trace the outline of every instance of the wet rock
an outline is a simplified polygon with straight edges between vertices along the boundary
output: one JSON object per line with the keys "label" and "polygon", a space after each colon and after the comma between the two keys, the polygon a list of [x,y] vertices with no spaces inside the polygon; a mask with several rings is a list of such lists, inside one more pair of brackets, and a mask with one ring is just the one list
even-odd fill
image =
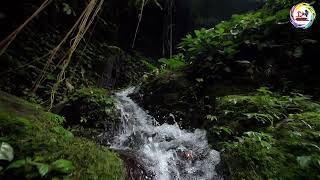
{"label": "wet rock", "polygon": [[128,150],[120,150],[116,151],[120,154],[120,157],[124,162],[126,170],[127,179],[130,180],[154,180],[154,173],[141,163],[142,161],[143,160],[139,159],[137,155],[132,152]]}
{"label": "wet rock", "polygon": [[[154,123],[156,120],[137,105],[128,95],[134,92],[132,88],[129,88],[116,94],[117,107],[121,113],[122,129],[121,133],[117,136],[114,147],[118,149],[123,149],[128,172],[130,179],[151,179],[153,174],[156,179],[204,179],[209,180],[214,179],[218,175],[215,170],[215,166],[220,162],[220,155],[217,151],[210,149],[206,137],[206,131],[198,129],[191,131],[181,129],[177,124],[171,125],[165,123],[161,125]],[[138,138],[131,138],[136,136]]]}
{"label": "wet rock", "polygon": [[118,119],[119,115],[115,107],[112,97],[108,93],[107,89],[91,88],[84,88],[79,90],[78,90],[68,98],[68,100],[56,107],[54,111],[60,115],[64,116],[66,120],[65,126],[72,126],[75,134],[98,140],[100,142],[106,145],[109,145],[118,129],[119,121]]}
{"label": "wet rock", "polygon": [[196,96],[197,92],[195,92],[194,86],[194,82],[187,76],[183,73],[176,72],[178,73],[170,73],[163,76],[164,77],[157,78],[151,82],[142,85],[140,92],[138,92],[144,96],[135,95],[135,100],[137,101],[154,116],[158,120],[160,124],[166,123],[170,124],[174,124],[176,122],[181,122],[184,127],[199,127],[201,124],[201,119],[203,112],[202,110],[190,112],[189,109],[205,109],[198,106],[204,106],[201,104],[199,104],[199,100]]}

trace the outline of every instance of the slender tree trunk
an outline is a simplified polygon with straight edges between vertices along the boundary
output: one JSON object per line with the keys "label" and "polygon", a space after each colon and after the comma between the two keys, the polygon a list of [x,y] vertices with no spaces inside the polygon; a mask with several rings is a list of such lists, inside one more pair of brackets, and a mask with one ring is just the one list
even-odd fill
{"label": "slender tree trunk", "polygon": [[137,25],[134,37],[132,44],[132,48],[134,48],[136,40],[136,39],[140,25],[142,19],[144,7],[145,6],[148,0],[147,1],[143,0],[142,0],[142,4],[141,9],[139,16],[139,20]]}

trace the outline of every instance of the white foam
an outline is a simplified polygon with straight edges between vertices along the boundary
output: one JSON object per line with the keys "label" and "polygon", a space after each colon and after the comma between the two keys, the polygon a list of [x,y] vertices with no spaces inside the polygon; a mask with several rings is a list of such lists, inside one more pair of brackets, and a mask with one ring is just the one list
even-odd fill
{"label": "white foam", "polygon": [[[157,123],[155,119],[135,103],[128,96],[135,91],[135,87],[131,87],[116,94],[116,108],[120,111],[122,124],[121,133],[117,136],[113,146],[114,148],[123,149],[130,149],[136,152],[137,156],[141,156],[143,163],[153,171],[157,180],[169,180],[173,179],[190,180],[210,180],[218,176],[214,168],[220,161],[220,156],[219,152],[210,149],[206,137],[206,131],[197,129],[193,132],[180,129],[177,124],[172,125],[166,124],[156,126]],[[179,151],[188,151],[192,152],[192,160],[183,157]]]}

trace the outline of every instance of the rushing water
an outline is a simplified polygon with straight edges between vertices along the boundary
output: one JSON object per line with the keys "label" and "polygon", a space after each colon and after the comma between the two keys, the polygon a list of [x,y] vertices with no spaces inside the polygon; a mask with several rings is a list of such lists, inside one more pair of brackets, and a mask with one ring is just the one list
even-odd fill
{"label": "rushing water", "polygon": [[120,127],[120,131],[113,144],[113,147],[122,150],[130,150],[141,159],[143,165],[154,174],[154,178],[158,180],[203,180],[220,179],[217,174],[215,168],[220,161],[220,157],[219,152],[210,149],[206,137],[206,131],[197,129],[193,132],[189,132],[185,130],[180,129],[177,124],[173,125],[165,124],[159,125],[156,120],[134,102],[127,96],[134,92],[135,88],[132,87],[116,94],[116,105],[121,114],[122,127]]}

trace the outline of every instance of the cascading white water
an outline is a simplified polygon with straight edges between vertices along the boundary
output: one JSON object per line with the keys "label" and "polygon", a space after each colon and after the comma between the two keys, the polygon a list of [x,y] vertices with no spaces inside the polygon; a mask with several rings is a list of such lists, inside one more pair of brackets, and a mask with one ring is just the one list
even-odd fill
{"label": "cascading white water", "polygon": [[113,148],[132,151],[142,159],[144,166],[149,168],[155,174],[155,179],[160,180],[203,180],[220,179],[215,170],[216,165],[220,162],[220,156],[219,152],[210,149],[206,137],[206,131],[197,129],[193,132],[189,132],[185,130],[180,129],[177,124],[173,125],[165,124],[159,125],[156,120],[134,102],[127,96],[134,92],[135,88],[131,87],[116,94],[116,104],[117,108],[121,113],[122,127],[120,127],[120,132],[113,144]]}

